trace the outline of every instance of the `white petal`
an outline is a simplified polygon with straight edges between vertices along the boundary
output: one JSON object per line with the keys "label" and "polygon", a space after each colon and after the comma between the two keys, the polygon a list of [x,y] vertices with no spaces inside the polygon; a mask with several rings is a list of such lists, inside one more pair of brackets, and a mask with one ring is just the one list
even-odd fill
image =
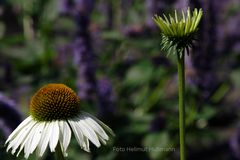
{"label": "white petal", "polygon": [[46,149],[49,142],[51,136],[53,123],[51,122],[47,122],[42,134],[40,141],[37,148],[37,154],[39,157],[43,157],[42,156],[44,153]]}
{"label": "white petal", "polygon": [[36,131],[36,126],[37,128],[39,124],[36,124],[29,133],[28,136],[27,136],[22,144],[22,146],[24,146],[25,159],[26,158],[29,156],[31,148],[30,150],[30,146],[34,135]]}
{"label": "white petal", "polygon": [[93,129],[88,126],[84,120],[80,120],[79,119],[78,124],[82,131],[83,135],[87,137],[90,141],[98,147],[102,146],[101,145],[96,134],[95,133]]}
{"label": "white petal", "polygon": [[7,146],[7,151],[11,148],[12,148],[12,152],[10,153],[14,154],[17,148],[23,143],[26,138],[28,138],[28,135],[33,126],[37,123],[36,121],[32,120],[29,124],[25,126],[20,130],[19,131],[18,135],[17,133],[15,137],[15,138],[10,141],[8,147]]}
{"label": "white petal", "polygon": [[98,119],[90,114],[86,112],[82,112],[83,114],[84,115],[90,117],[96,121],[107,131],[113,136],[115,136],[115,135],[111,128],[108,127],[108,126]]}
{"label": "white petal", "polygon": [[88,138],[84,136],[83,139],[86,146],[85,146],[84,150],[88,152],[90,152],[89,143],[89,142]]}
{"label": "white petal", "polygon": [[106,145],[106,140],[101,137],[99,137],[99,141],[103,144]]}
{"label": "white petal", "polygon": [[31,148],[30,146],[31,150],[30,153],[34,153],[33,152],[36,148],[40,141],[41,137],[41,136],[43,133],[44,128],[46,123],[45,122],[41,122],[41,124],[40,122],[38,128],[35,129],[38,131],[35,132],[34,137],[31,144]]}
{"label": "white petal", "polygon": [[[23,156],[27,159],[29,156],[31,152],[31,145],[33,141],[34,137],[35,138],[34,136],[37,131],[38,127],[40,124],[41,123],[38,123],[33,127],[32,128],[28,135],[22,144],[23,146],[24,144],[24,150],[25,156]],[[18,153],[19,156],[20,151],[21,153],[22,147],[22,145]]]}
{"label": "white petal", "polygon": [[22,127],[23,128],[31,122],[32,120],[31,116],[28,117],[21,123],[19,125],[9,136],[5,143],[5,144],[9,142],[11,139],[15,138],[20,131],[21,129],[22,131]]}
{"label": "white petal", "polygon": [[17,154],[17,158],[24,146],[25,158],[29,158],[28,157],[32,152],[33,154],[33,152],[38,144],[41,137],[41,133],[43,128],[45,124],[46,123],[38,122],[32,129],[29,134],[28,136],[23,143],[22,143],[20,148]]}
{"label": "white petal", "polygon": [[69,156],[68,155],[66,151],[64,151],[63,145],[61,141],[59,141],[63,155],[65,157]]}
{"label": "white petal", "polygon": [[63,148],[63,149],[65,153],[67,149],[71,139],[71,130],[67,122],[63,121],[61,121],[57,124],[59,124],[60,131],[60,135],[61,139],[60,137],[60,142],[62,142]]}
{"label": "white petal", "polygon": [[85,139],[84,141],[84,137],[80,127],[79,127],[77,122],[72,120],[70,120],[68,121],[72,129],[78,143],[79,143],[80,147],[87,151],[89,151],[87,148],[87,144]]}
{"label": "white petal", "polygon": [[25,143],[23,143],[20,148],[16,156],[17,157],[18,157],[23,148]]}
{"label": "white petal", "polygon": [[49,143],[50,151],[53,152],[55,151],[55,148],[58,142],[59,136],[59,128],[58,121],[52,122],[53,126],[52,127],[52,131]]}
{"label": "white petal", "polygon": [[94,120],[90,117],[86,115],[82,115],[79,117],[83,117],[81,119],[85,120],[85,121],[88,125],[88,126],[92,128],[98,136],[99,139],[101,143],[105,144],[104,145],[106,144],[106,140],[110,139],[109,138],[108,136],[100,125]]}
{"label": "white petal", "polygon": [[94,120],[90,117],[84,116],[83,115],[83,120],[97,133],[101,138],[102,136],[102,139],[108,140],[109,138],[108,136],[100,125]]}

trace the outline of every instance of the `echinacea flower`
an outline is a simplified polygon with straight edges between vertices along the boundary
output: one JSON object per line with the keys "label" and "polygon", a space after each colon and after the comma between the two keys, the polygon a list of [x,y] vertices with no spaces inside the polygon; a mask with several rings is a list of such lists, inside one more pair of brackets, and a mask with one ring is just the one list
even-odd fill
{"label": "echinacea flower", "polygon": [[30,104],[30,116],[25,119],[10,135],[6,142],[7,146],[7,151],[12,148],[11,153],[15,154],[18,149],[17,157],[24,148],[25,159],[36,150],[37,156],[41,157],[45,152],[48,146],[49,146],[51,152],[55,152],[55,148],[59,145],[64,156],[67,156],[67,149],[70,142],[72,131],[75,136],[77,141],[82,149],[88,152],[90,151],[89,146],[89,139],[95,146],[100,147],[102,142],[102,144],[106,144],[106,142],[109,138],[105,131],[106,131],[112,135],[115,135],[110,128],[102,122],[93,116],[87,113],[81,111],[79,105],[80,101],[79,99],[72,89],[63,84],[48,84],[37,91],[35,95],[32,98]]}
{"label": "echinacea flower", "polygon": [[[188,52],[189,47],[191,47],[195,38],[196,32],[197,32],[199,23],[203,14],[202,9],[194,9],[194,10],[191,16],[190,8],[188,8],[186,16],[183,10],[182,12],[182,16],[180,19],[179,17],[176,10],[175,11],[175,17],[170,16],[169,14],[169,19],[164,15],[163,14],[164,20],[162,17],[155,15],[153,19],[159,27],[162,33],[162,49],[166,50],[169,53],[179,53],[180,55],[184,52],[185,48]],[[172,50],[176,50],[176,52],[172,52]]]}

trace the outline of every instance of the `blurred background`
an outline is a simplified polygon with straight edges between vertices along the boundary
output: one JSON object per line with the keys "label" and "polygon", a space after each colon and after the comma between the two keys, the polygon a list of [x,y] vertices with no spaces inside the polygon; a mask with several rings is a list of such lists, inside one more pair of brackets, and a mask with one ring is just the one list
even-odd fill
{"label": "blurred background", "polygon": [[[171,13],[175,10],[185,9],[189,6],[203,9],[203,18],[200,25],[198,39],[190,55],[186,59],[186,126],[187,136],[186,140],[188,160],[240,160],[240,20],[240,0],[234,0],[84,0],[0,0],[0,154],[1,160],[13,160],[17,158],[5,152],[4,144],[7,137],[28,114],[30,98],[40,87],[48,83],[63,83],[74,89],[81,99],[81,109],[95,115],[114,130],[116,136],[109,141],[108,145],[100,148],[90,147],[93,153],[89,154],[81,150],[73,137],[68,150],[70,160],[126,160],[130,159],[147,160],[179,160],[177,74],[176,57],[172,56],[168,57],[161,51],[160,40],[160,32],[152,20],[153,14]],[[46,160],[55,159],[49,152],[41,159]],[[145,151],[141,150],[150,147],[154,149]],[[35,154],[29,158],[35,160]],[[167,149],[161,151],[155,148]],[[23,154],[18,158],[23,160]],[[132,152],[126,148],[133,148]]]}

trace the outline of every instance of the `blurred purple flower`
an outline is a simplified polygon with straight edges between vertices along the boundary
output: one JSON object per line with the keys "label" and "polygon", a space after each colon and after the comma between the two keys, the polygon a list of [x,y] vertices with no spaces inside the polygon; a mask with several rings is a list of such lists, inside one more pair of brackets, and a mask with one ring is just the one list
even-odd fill
{"label": "blurred purple flower", "polygon": [[81,99],[90,101],[94,100],[94,97],[97,96],[99,105],[99,114],[102,116],[112,116],[115,111],[113,104],[114,100],[112,92],[112,87],[110,83],[106,77],[97,81],[95,74],[96,71],[95,56],[92,46],[91,34],[90,33],[89,28],[91,13],[95,4],[95,0],[87,0],[89,1],[81,0],[74,0],[74,8],[73,15],[77,28],[76,32],[76,36],[72,45],[72,48],[74,60],[73,60],[77,67],[78,68],[77,73],[77,81],[78,95]]}
{"label": "blurred purple flower", "polygon": [[98,10],[102,13],[105,18],[105,24],[104,28],[108,30],[111,30],[113,27],[113,20],[114,16],[113,3],[115,2],[111,1],[107,0],[108,1],[103,1],[103,2],[98,4]]}
{"label": "blurred purple flower", "polygon": [[95,90],[96,83],[95,72],[94,56],[92,51],[90,47],[89,49],[89,42],[79,37],[80,38],[76,38],[74,43],[73,44],[73,51],[75,64],[77,64],[78,68],[78,79],[77,83],[78,91],[78,95],[83,99],[90,99],[90,97],[89,97]]}
{"label": "blurred purple flower", "polygon": [[148,27],[153,29],[156,28],[156,24],[154,22],[152,18],[155,14],[160,15],[161,15],[170,7],[172,7],[172,4],[177,0],[147,0],[145,1],[146,17],[146,24]]}
{"label": "blurred purple flower", "polygon": [[77,26],[76,37],[73,43],[73,51],[74,61],[78,68],[77,79],[79,80],[77,81],[78,93],[79,97],[86,100],[90,100],[92,96],[91,95],[95,92],[96,86],[95,70],[94,57],[95,57],[91,44],[89,29],[89,25],[91,13],[92,10],[94,5],[94,0],[85,1],[79,0],[75,0],[74,9],[74,17],[76,25]]}
{"label": "blurred purple flower", "polygon": [[58,2],[59,6],[59,10],[60,14],[70,14],[73,6],[72,0],[59,0],[59,4]]}
{"label": "blurred purple flower", "polygon": [[205,100],[208,99],[218,86],[220,82],[221,81],[217,78],[216,71],[216,62],[218,52],[216,47],[218,42],[218,37],[217,39],[218,34],[217,31],[218,31],[217,27],[218,19],[218,11],[216,6],[218,2],[214,1],[203,1],[205,2],[198,0],[194,1],[190,1],[190,4],[194,7],[199,8],[203,8],[203,20],[201,24],[200,25],[199,34],[197,42],[193,48],[194,52],[192,56],[193,65],[195,70],[196,70],[196,84],[201,91],[202,95],[199,96]]}
{"label": "blurred purple flower", "polygon": [[86,16],[90,16],[93,9],[94,8],[95,0],[86,0],[88,1],[84,0],[74,0],[75,6],[75,11],[81,14],[84,14]]}
{"label": "blurred purple flower", "polygon": [[238,128],[234,135],[231,137],[230,142],[230,147],[232,152],[234,156],[237,160],[240,160],[240,128]]}
{"label": "blurred purple flower", "polygon": [[115,111],[114,102],[114,98],[115,100],[113,93],[112,87],[110,82],[107,78],[103,78],[99,80],[97,85],[97,89],[99,101],[99,112],[100,116],[104,117],[109,116],[113,116],[116,110]]}

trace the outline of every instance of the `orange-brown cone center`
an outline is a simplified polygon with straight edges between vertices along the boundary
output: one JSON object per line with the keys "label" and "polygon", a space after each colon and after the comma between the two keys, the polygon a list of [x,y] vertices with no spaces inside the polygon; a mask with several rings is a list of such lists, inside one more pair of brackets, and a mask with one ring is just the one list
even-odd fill
{"label": "orange-brown cone center", "polygon": [[72,89],[63,84],[49,84],[45,86],[44,86],[38,90],[32,98],[30,104],[30,113],[36,120],[41,121],[66,120],[67,119],[76,117],[79,114],[80,110],[79,103],[80,105],[80,100]]}

